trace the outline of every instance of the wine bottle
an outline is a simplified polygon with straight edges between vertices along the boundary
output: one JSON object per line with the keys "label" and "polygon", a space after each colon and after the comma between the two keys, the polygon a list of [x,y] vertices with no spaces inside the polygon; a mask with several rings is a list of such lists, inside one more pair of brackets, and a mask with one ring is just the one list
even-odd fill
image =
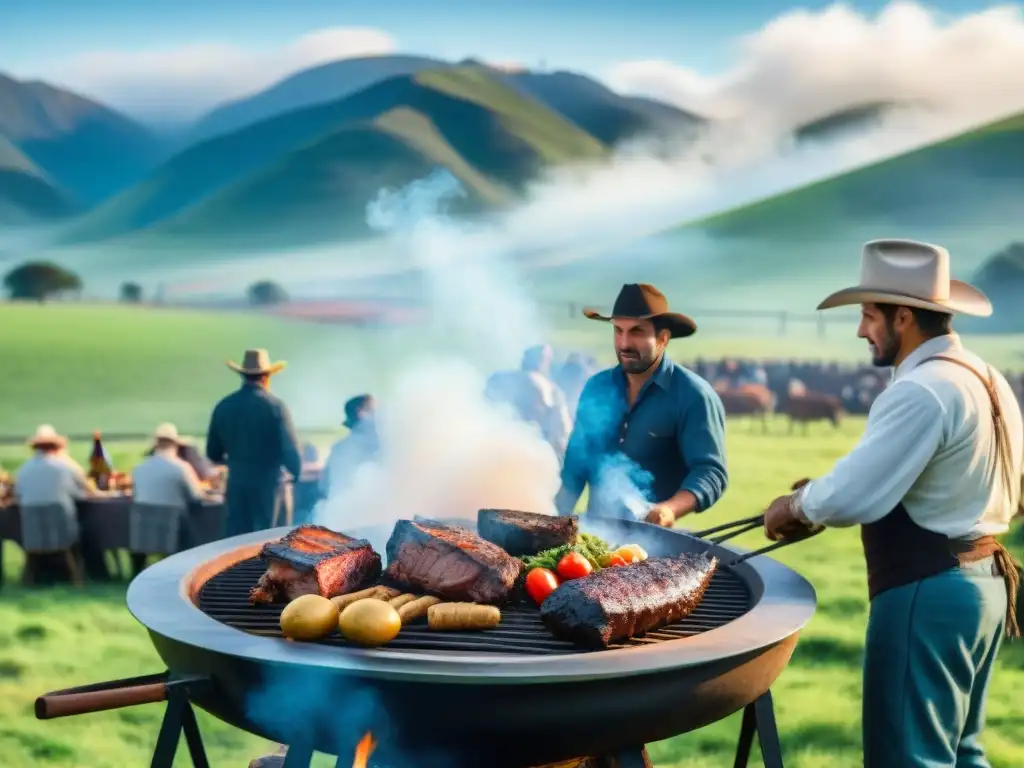
{"label": "wine bottle", "polygon": [[89,468],[88,475],[93,481],[99,490],[108,490],[113,469],[112,463],[101,440],[101,434],[98,430],[93,433],[93,446],[89,461]]}

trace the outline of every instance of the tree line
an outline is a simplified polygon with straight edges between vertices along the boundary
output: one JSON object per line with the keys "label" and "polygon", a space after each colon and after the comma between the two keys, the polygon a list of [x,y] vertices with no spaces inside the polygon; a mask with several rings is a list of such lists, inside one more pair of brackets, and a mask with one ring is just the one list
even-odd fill
{"label": "tree line", "polygon": [[[8,298],[13,301],[33,301],[41,303],[51,300],[69,297],[80,297],[84,287],[81,277],[73,271],[51,262],[37,261],[20,264],[5,274],[2,282]],[[290,299],[283,286],[268,280],[261,280],[253,283],[246,289],[246,297],[249,304],[255,306],[268,306],[285,303]],[[134,280],[121,283],[119,290],[119,301],[128,304],[140,304],[145,298],[143,286]]]}

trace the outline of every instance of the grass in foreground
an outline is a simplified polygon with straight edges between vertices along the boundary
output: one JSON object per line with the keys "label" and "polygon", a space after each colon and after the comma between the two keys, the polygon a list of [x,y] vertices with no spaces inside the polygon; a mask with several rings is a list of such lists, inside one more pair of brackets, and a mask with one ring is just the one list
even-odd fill
{"label": "grass in foreground", "polygon": [[[0,602],[0,749],[5,765],[118,768],[148,764],[163,708],[154,705],[49,723],[34,721],[31,704],[39,692],[157,671],[162,667],[145,634],[124,608],[122,587],[89,588],[84,594],[68,589],[26,591],[9,583]],[[857,530],[833,531],[776,553],[778,559],[804,574],[818,591],[819,609],[800,639],[792,662],[773,688],[785,759],[790,768],[853,768],[860,765],[860,667],[867,606],[865,580]],[[722,503],[690,526],[703,527],[756,513],[797,478],[822,474],[854,443],[862,428],[862,422],[850,421],[837,431],[829,427],[812,428],[810,436],[788,436],[782,424],[773,425],[774,434],[760,435],[758,427],[730,424],[729,455],[732,472],[731,487]],[[1005,646],[991,687],[985,742],[994,768],[1024,765],[1024,726],[1019,693],[1024,685],[1024,643]],[[740,724],[738,715],[703,730],[650,746],[656,765],[666,768],[718,768],[731,765]],[[264,742],[200,715],[200,723],[214,765],[244,766],[250,758],[271,750]],[[7,579],[15,579],[21,567],[16,548],[9,545]],[[764,543],[763,535],[755,533],[742,538],[739,545],[754,548]],[[1018,536],[1017,555],[1024,554],[1024,544]],[[188,766],[183,750],[176,765]]]}

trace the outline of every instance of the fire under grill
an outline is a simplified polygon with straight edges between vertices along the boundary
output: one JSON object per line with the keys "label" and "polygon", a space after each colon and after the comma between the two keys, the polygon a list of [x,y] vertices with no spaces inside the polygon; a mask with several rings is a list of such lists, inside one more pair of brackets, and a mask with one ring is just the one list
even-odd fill
{"label": "fire under grill", "polygon": [[[396,650],[411,651],[541,655],[601,652],[554,638],[541,622],[539,609],[522,600],[502,607],[502,621],[496,629],[478,632],[440,633],[427,629],[425,618],[405,627],[387,646]],[[249,592],[266,569],[266,564],[257,557],[244,560],[214,576],[200,589],[198,607],[208,616],[236,629],[262,636],[282,638],[279,622],[284,604],[249,604]],[[751,593],[746,584],[730,569],[720,568],[715,574],[701,602],[695,611],[682,620],[641,637],[612,645],[610,649],[634,647],[691,637],[723,626],[747,613],[751,605]],[[320,643],[342,647],[355,647],[335,632]]]}
{"label": "fire under grill", "polygon": [[[798,573],[763,555],[789,542],[778,542],[745,554],[722,543],[738,533],[764,525],[760,516],[697,532],[674,531],[632,521],[581,521],[581,529],[610,541],[636,541],[654,556],[708,553],[721,563],[697,609],[679,622],[606,649],[593,650],[557,639],[541,623],[539,611],[528,599],[503,606],[499,627],[481,632],[440,633],[429,630],[424,619],[408,625],[384,648],[351,647],[337,632],[320,642],[286,642],[278,626],[283,605],[251,605],[248,594],[266,568],[257,556],[266,541],[282,537],[287,527],[218,541],[171,556],[144,570],[128,587],[127,606],[148,631],[167,673],[53,692],[37,699],[36,717],[48,719],[163,701],[168,703],[153,757],[152,768],[171,768],[182,732],[196,768],[208,766],[192,706],[198,706],[221,720],[258,736],[289,745],[286,768],[308,768],[314,751],[338,755],[338,768],[351,768],[353,749],[366,732],[380,737],[370,763],[376,768],[513,768],[549,765],[588,756],[602,756],[601,766],[649,766],[643,745],[693,731],[742,710],[735,766],[744,767],[757,738],[765,768],[783,768],[770,688],[790,660],[800,630],[815,612],[814,590]],[[345,531],[383,552],[391,527]],[[441,763],[423,757],[440,754]]]}

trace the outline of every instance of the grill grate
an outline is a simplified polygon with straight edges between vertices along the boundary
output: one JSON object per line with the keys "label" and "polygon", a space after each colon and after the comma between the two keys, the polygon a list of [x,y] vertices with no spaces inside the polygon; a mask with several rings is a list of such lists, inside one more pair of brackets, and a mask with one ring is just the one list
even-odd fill
{"label": "grill grate", "polygon": [[[425,617],[407,625],[387,647],[407,651],[518,654],[542,655],[579,653],[593,651],[553,637],[543,625],[537,607],[525,604],[513,604],[502,608],[502,623],[493,630],[475,632],[441,633],[428,630]],[[249,591],[267,568],[261,559],[253,558],[238,563],[211,578],[200,590],[199,608],[210,617],[237,629],[267,637],[282,637],[279,621],[283,605],[251,605],[248,599]],[[715,574],[698,608],[685,619],[640,637],[611,646],[615,648],[637,646],[687,637],[717,628],[741,616],[750,609],[751,596],[746,584],[728,569],[720,568]],[[345,647],[350,646],[337,631],[320,642],[324,644]]]}

